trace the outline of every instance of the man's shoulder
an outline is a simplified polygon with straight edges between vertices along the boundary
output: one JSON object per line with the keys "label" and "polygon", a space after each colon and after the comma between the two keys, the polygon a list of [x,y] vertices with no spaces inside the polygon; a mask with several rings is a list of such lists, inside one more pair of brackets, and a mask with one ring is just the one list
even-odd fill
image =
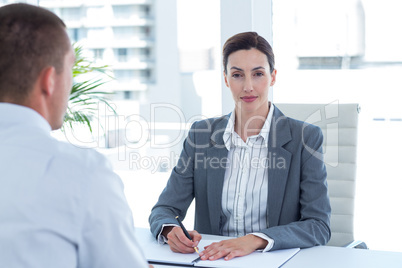
{"label": "man's shoulder", "polygon": [[79,147],[68,142],[52,139],[52,145],[49,149],[49,153],[55,158],[66,163],[66,165],[71,164],[79,166],[83,168],[90,168],[96,166],[103,167],[101,166],[107,165],[107,160],[105,156],[95,150],[96,149]]}
{"label": "man's shoulder", "polygon": [[94,149],[92,148],[80,147],[70,143],[62,141],[58,141],[57,148],[59,153],[66,157],[75,159],[76,161],[91,160],[98,160],[105,159],[105,156],[100,153]]}
{"label": "man's shoulder", "polygon": [[67,142],[55,140],[53,143],[52,151],[48,152],[51,156],[48,169],[51,173],[56,172],[61,180],[65,179],[79,183],[83,187],[93,187],[89,185],[93,185],[96,184],[96,192],[108,192],[107,188],[111,188],[111,185],[116,183],[120,184],[121,183],[118,179],[118,175],[114,171],[111,162],[102,154],[91,148],[81,148]]}

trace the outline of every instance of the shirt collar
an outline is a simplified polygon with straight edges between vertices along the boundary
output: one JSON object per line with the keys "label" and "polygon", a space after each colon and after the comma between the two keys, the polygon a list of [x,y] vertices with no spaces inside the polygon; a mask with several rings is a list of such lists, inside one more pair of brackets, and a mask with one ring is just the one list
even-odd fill
{"label": "shirt collar", "polygon": [[[236,138],[234,134],[235,113],[235,109],[231,114],[229,118],[228,123],[224,132],[223,137],[224,143],[227,150],[231,150],[230,149],[233,143]],[[272,121],[274,109],[274,104],[273,106],[271,102],[269,103],[270,107],[269,112],[266,119],[264,124],[259,134],[257,135],[264,139],[264,144],[267,148],[268,144],[268,141],[271,123]]]}
{"label": "shirt collar", "polygon": [[24,128],[33,126],[50,133],[51,127],[47,121],[36,111],[28,107],[20,105],[8,103],[0,102],[0,127],[2,124],[11,125],[23,125]]}

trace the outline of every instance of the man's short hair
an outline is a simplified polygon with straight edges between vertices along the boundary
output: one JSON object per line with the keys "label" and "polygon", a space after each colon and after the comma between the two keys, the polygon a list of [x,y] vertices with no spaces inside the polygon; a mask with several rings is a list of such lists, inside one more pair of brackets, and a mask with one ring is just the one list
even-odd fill
{"label": "man's short hair", "polygon": [[26,4],[13,4],[0,7],[0,101],[7,99],[19,102],[24,101],[31,91],[35,82],[44,68],[54,66],[58,74],[63,70],[64,58],[69,49],[70,43],[66,31],[66,27],[62,20],[53,13],[43,8]]}

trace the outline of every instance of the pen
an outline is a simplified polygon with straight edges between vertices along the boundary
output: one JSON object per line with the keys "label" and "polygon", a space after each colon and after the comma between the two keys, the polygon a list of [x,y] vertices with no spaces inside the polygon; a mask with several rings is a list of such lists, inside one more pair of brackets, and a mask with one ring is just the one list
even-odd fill
{"label": "pen", "polygon": [[[191,236],[189,234],[179,218],[179,216],[176,216],[176,220],[177,220],[181,228],[186,236],[189,240],[192,240]],[[198,248],[196,247],[194,247],[194,250],[199,254]]]}

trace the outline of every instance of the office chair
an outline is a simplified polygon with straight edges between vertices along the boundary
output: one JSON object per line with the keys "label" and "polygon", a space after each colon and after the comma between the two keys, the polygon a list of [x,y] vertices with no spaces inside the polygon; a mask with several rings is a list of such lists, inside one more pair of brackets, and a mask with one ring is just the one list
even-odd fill
{"label": "office chair", "polygon": [[358,104],[340,104],[336,102],[328,104],[275,104],[286,116],[319,126],[322,130],[324,137],[323,150],[325,163],[327,170],[327,177],[330,201],[332,210],[331,215],[331,226],[332,236],[327,246],[351,247],[367,249],[366,243],[359,241],[354,241],[354,227],[353,225],[354,219],[355,187],[356,181],[356,156],[358,115],[360,108]]}

